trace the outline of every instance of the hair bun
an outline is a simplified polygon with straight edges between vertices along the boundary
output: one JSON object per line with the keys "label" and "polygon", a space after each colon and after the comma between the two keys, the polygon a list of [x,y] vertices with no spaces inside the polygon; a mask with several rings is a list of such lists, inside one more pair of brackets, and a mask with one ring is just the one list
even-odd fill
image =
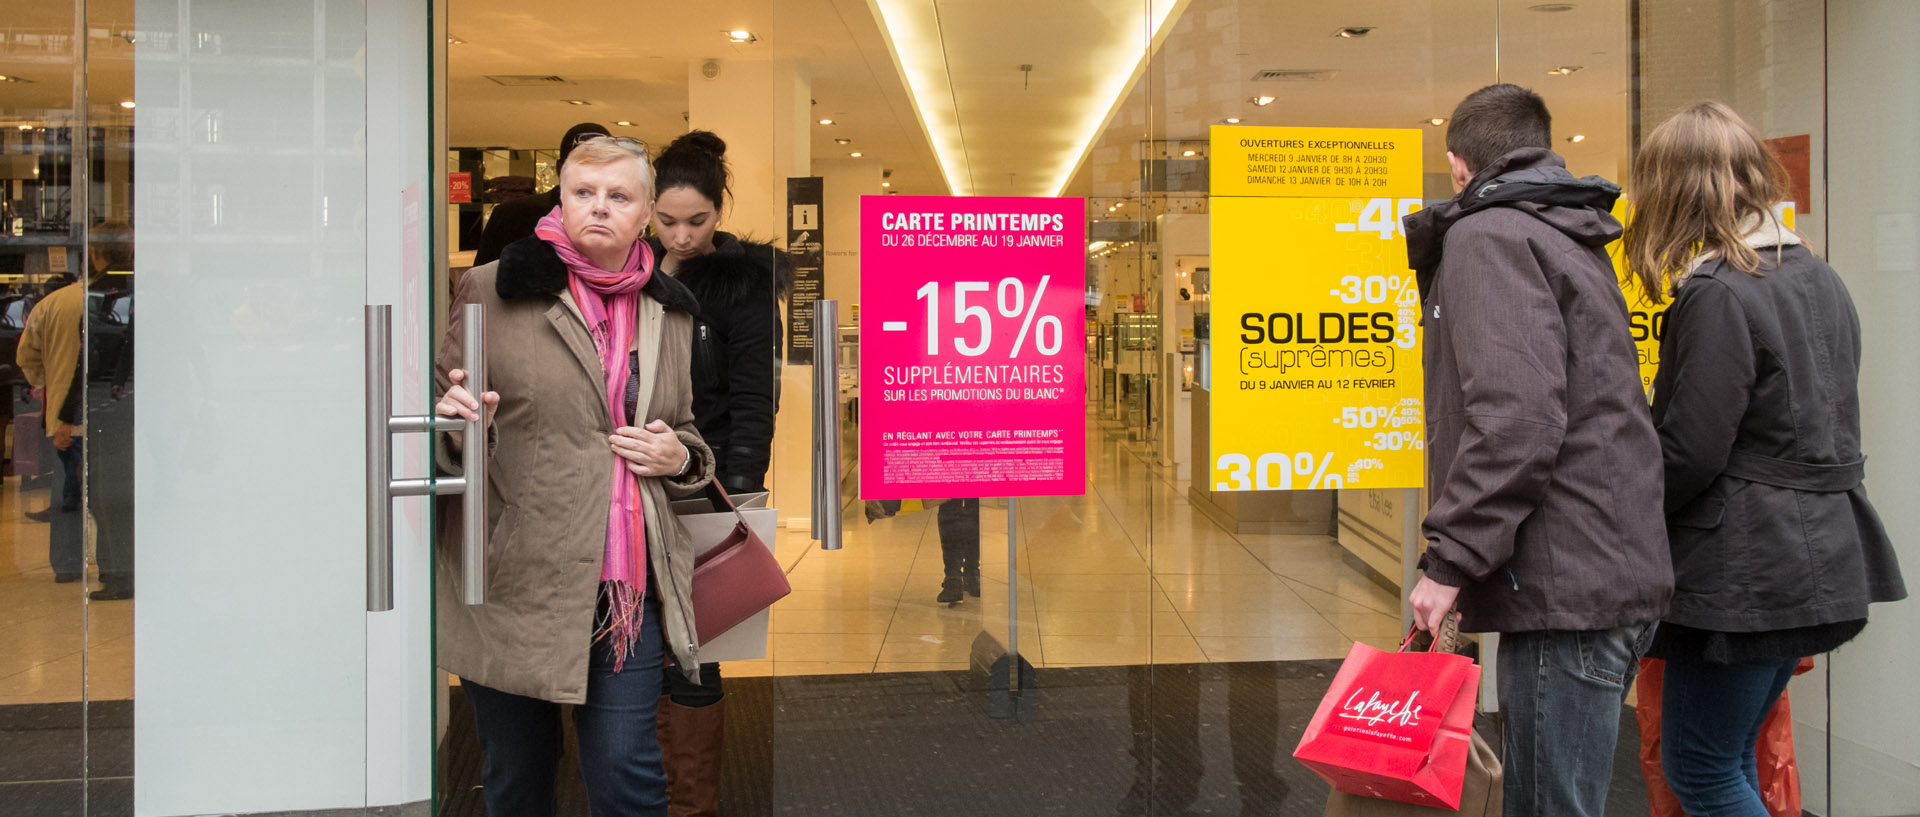
{"label": "hair bun", "polygon": [[725,157],[726,142],[709,130],[694,130],[682,135],[669,144],[667,152],[683,150],[694,151],[717,159]]}

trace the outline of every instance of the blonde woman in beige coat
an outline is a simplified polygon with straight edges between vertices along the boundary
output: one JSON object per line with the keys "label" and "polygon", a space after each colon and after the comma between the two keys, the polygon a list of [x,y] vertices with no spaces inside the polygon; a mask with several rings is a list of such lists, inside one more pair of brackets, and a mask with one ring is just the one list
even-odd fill
{"label": "blonde woman in beige coat", "polygon": [[[562,743],[561,704],[571,704],[580,743],[580,768],[595,815],[665,815],[665,778],[654,728],[664,666],[697,673],[699,662],[690,596],[693,545],[669,509],[669,493],[697,492],[711,480],[713,456],[694,429],[689,368],[694,298],[670,276],[652,275],[650,252],[639,234],[651,215],[653,177],[643,144],[602,135],[575,147],[561,171],[561,201],[532,237],[508,245],[499,260],[465,274],[437,366],[440,415],[474,419],[484,402],[490,421],[488,596],[485,605],[466,606],[454,585],[459,514],[448,514],[438,557],[438,665],[461,678],[486,755],[482,775],[488,812],[497,815],[551,815]],[[485,307],[489,391],[478,400],[462,386],[458,317],[469,302]]]}

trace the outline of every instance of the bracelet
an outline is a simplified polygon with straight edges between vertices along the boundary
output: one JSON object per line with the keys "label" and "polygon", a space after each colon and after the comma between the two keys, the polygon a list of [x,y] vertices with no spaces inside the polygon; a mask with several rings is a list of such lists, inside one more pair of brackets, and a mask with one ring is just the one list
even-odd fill
{"label": "bracelet", "polygon": [[673,476],[677,478],[685,475],[691,466],[691,449],[683,446],[685,452],[682,464]]}

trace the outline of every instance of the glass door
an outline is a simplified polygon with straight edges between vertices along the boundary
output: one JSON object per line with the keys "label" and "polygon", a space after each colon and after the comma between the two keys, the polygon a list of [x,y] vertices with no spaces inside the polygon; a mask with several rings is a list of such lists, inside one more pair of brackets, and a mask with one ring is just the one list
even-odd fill
{"label": "glass door", "polygon": [[[0,473],[0,659],[0,757],[0,811],[81,813],[89,799],[130,802],[131,752],[94,753],[85,741],[89,722],[124,727],[130,722],[131,656],[122,644],[90,651],[89,624],[128,635],[130,611],[90,607],[92,570],[85,535],[80,449],[57,421],[84,351],[85,291],[73,283],[88,267],[85,210],[73,206],[85,198],[85,146],[91,141],[84,89],[79,79],[84,69],[84,5],[76,0],[9,9],[9,33],[0,50],[0,155],[0,410],[5,416],[5,467]],[[58,332],[29,339],[28,320],[51,295],[63,289],[69,317]],[[47,412],[49,370],[58,370],[56,410]],[[88,785],[89,774],[120,779]],[[90,691],[120,703],[89,702]]]}
{"label": "glass door", "polygon": [[[1212,136],[1219,127],[1383,129],[1421,142],[1417,183],[1395,207],[1452,197],[1444,146],[1447,118],[1465,94],[1502,80],[1537,88],[1558,116],[1555,146],[1577,173],[1626,177],[1636,140],[1677,96],[1734,95],[1776,135],[1824,140],[1803,62],[1824,54],[1815,3],[1469,1],[1438,7],[1269,0],[1125,0],[1060,4],[910,0],[615,4],[611,14],[633,26],[570,29],[564,37],[528,30],[522,8],[502,0],[469,0],[447,22],[445,168],[470,201],[448,202],[431,254],[454,278],[488,260],[486,234],[515,199],[549,193],[564,133],[578,123],[646,141],[653,157],[692,129],[724,139],[731,186],[710,204],[758,271],[742,281],[776,298],[744,309],[772,319],[779,352],[746,391],[773,394],[772,438],[756,437],[772,547],[792,589],[719,665],[720,691],[667,696],[668,777],[704,786],[725,814],[1247,814],[1318,808],[1326,785],[1285,756],[1351,644],[1398,645],[1409,556],[1406,530],[1424,511],[1418,491],[1369,488],[1355,470],[1292,466],[1302,489],[1227,491],[1215,477],[1213,400],[1242,362],[1213,355],[1245,315],[1212,315],[1226,276],[1214,218]],[[875,264],[862,241],[862,198],[898,195],[982,202],[999,197],[1078,198],[1085,207],[1084,253],[1085,485],[1048,497],[934,496],[868,501],[857,486],[883,458],[860,444],[882,384],[860,376],[900,317],[862,300],[868,281],[921,273]],[[441,676],[440,814],[482,814],[486,782],[474,710],[459,680]],[[1768,73],[1662,57],[1744,32],[1766,19]],[[1391,241],[1395,230],[1359,197],[1315,199],[1329,231]],[[1325,265],[1278,238],[1297,224],[1237,236],[1266,248],[1274,276],[1321,275]],[[562,717],[561,812],[586,813],[571,720]],[[1893,2],[1833,18],[1855,37],[1894,27]],[[1897,208],[1869,219],[1894,250],[1912,230]],[[840,511],[840,548],[821,546],[819,495]],[[816,469],[810,452],[822,438],[842,439],[842,458]],[[1314,175],[1337,163],[1306,150],[1286,173]],[[1614,793],[1628,810],[1645,794],[1629,772]],[[813,322],[814,299],[838,302],[833,325]],[[449,304],[451,281],[436,281],[432,303]],[[985,403],[959,409],[979,416],[1009,410]],[[1825,689],[1803,679],[1813,713]]]}
{"label": "glass door", "polygon": [[[91,226],[91,257],[131,264],[133,287],[110,287],[91,277],[87,422],[88,501],[103,577],[131,572],[120,586],[137,599],[93,602],[89,614],[132,608],[132,735],[117,746],[132,760],[131,813],[158,815],[338,808],[356,814],[368,804],[370,624],[365,603],[360,449],[340,441],[362,439],[360,319],[369,295],[371,164],[382,150],[368,112],[369,19],[363,3],[321,2],[294,12],[250,5],[141,0],[88,4],[86,89],[92,119],[106,134],[89,198],[75,197],[75,220]],[[118,234],[101,226],[122,219]]]}
{"label": "glass door", "polygon": [[[144,1],[45,3],[10,8],[0,51],[0,327],[7,469],[0,487],[5,558],[0,574],[0,813],[92,815],[339,812],[422,804],[429,798],[426,740],[409,759],[398,726],[430,722],[430,688],[397,680],[409,649],[424,654],[425,627],[421,572],[402,561],[399,612],[370,615],[363,517],[363,316],[368,302],[402,304],[398,344],[417,361],[395,375],[419,377],[430,316],[422,231],[427,231],[427,15],[323,1],[291,14],[244,4]],[[402,548],[423,551],[425,508],[401,509]],[[424,446],[401,446],[402,469],[425,469]],[[399,79],[392,88],[368,83],[374,72]]]}

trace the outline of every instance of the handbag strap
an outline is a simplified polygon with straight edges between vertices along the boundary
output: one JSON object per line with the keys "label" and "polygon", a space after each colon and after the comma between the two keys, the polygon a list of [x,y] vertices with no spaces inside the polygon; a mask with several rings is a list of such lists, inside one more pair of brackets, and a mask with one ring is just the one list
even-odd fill
{"label": "handbag strap", "polygon": [[732,512],[740,525],[746,527],[747,523],[743,515],[718,481],[714,480],[709,482],[706,488],[706,493],[716,512]]}

